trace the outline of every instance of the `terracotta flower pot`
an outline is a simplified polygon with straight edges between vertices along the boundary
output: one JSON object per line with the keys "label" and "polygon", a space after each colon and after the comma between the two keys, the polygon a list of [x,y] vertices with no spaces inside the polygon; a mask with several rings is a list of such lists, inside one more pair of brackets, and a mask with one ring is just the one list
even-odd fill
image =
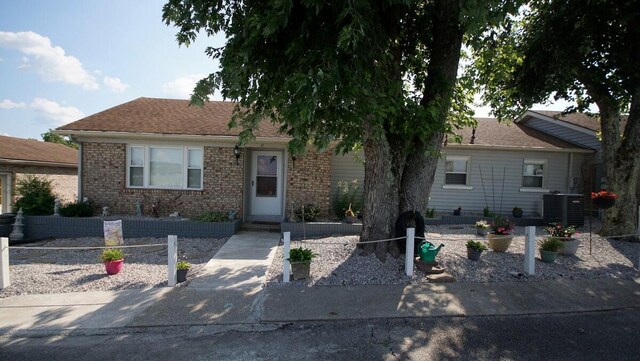
{"label": "terracotta flower pot", "polygon": [[105,268],[108,275],[114,275],[120,272],[123,266],[123,261],[125,260],[121,259],[123,260],[110,261],[104,262]]}
{"label": "terracotta flower pot", "polygon": [[494,252],[506,252],[506,251],[512,242],[513,238],[513,235],[502,235],[491,233],[487,235],[489,246]]}

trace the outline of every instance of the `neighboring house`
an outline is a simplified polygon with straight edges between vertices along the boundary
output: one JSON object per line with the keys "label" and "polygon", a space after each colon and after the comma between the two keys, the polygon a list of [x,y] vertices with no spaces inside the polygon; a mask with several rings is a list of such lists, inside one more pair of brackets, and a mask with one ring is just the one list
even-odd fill
{"label": "neighboring house", "polygon": [[76,199],[78,184],[77,178],[78,168],[78,155],[77,150],[60,144],[4,136],[0,136],[0,200],[2,213],[17,212],[12,208],[16,197],[15,188],[18,181],[30,175],[48,179],[52,182],[54,192],[64,201],[72,201]]}
{"label": "neighboring house", "polygon": [[[256,140],[236,150],[239,129],[229,129],[227,125],[235,104],[227,102],[209,102],[203,107],[190,107],[187,100],[140,98],[58,128],[57,133],[71,136],[80,143],[80,194],[117,213],[134,213],[138,201],[148,215],[152,203],[166,204],[163,214],[177,211],[186,216],[194,216],[213,210],[235,210],[247,221],[281,221],[294,208],[311,203],[319,206],[323,215],[328,214],[338,180],[363,179],[362,155],[336,156],[329,152],[308,151],[306,155],[293,158],[287,153],[286,146],[289,138],[277,132],[277,127],[266,121],[256,133]],[[481,212],[486,205],[494,211],[509,212],[516,205],[529,215],[540,215],[542,211],[542,194],[557,191],[565,193],[583,193],[586,189],[582,171],[594,161],[596,149],[561,133],[567,127],[570,134],[574,126],[568,122],[564,128],[544,129],[544,121],[557,125],[553,118],[529,111],[512,125],[499,124],[495,119],[479,119],[477,129],[461,129],[462,143],[446,143],[432,189],[430,207],[447,212],[460,207],[465,211]]]}

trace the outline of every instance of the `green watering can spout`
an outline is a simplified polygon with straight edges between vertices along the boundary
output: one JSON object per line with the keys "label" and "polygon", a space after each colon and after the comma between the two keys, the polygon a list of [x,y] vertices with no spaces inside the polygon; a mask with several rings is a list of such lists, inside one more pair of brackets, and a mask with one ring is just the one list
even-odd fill
{"label": "green watering can spout", "polygon": [[445,244],[441,244],[441,245],[437,247],[433,244],[427,241],[425,241],[421,244],[419,254],[420,255],[420,259],[425,262],[435,262],[435,258],[441,249],[444,245]]}

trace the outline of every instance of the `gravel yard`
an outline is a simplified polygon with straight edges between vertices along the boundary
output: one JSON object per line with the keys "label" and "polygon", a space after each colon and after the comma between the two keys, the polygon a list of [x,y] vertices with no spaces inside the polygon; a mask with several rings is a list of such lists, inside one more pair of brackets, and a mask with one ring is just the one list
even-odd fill
{"label": "gravel yard", "polygon": [[[527,276],[523,274],[525,240],[523,227],[516,227],[513,242],[506,253],[497,253],[490,250],[484,251],[479,261],[467,260],[465,242],[470,239],[487,241],[485,237],[475,235],[475,227],[466,225],[426,226],[426,239],[436,245],[445,245],[436,258],[442,267],[459,282],[535,281],[560,278],[577,279],[617,278],[626,279],[638,277],[637,263],[640,256],[640,244],[622,241],[606,240],[593,233],[592,238],[592,255],[589,254],[589,233],[582,229],[574,237],[582,240],[576,256],[558,256],[554,264],[542,263],[536,250],[535,276]],[[311,279],[306,281],[293,281],[288,284],[282,283],[282,244],[278,249],[276,257],[268,272],[267,287],[290,285],[318,285],[407,284],[429,283],[428,275],[417,269],[411,279],[404,274],[404,261],[402,257],[394,260],[389,254],[385,263],[380,262],[374,255],[363,256],[360,249],[356,248],[357,236],[331,237],[313,240],[292,241],[291,248],[302,246],[310,249],[318,255],[311,263]],[[542,231],[538,228],[538,240],[543,239]]]}
{"label": "gravel yard", "polygon": [[[640,244],[604,239],[593,233],[592,240],[592,255],[589,254],[589,233],[581,228],[575,237],[582,240],[576,256],[559,256],[554,264],[542,263],[536,251],[536,275],[530,276],[523,275],[524,252],[524,227],[516,227],[514,240],[506,253],[497,253],[490,250],[483,252],[479,262],[467,260],[465,242],[470,239],[487,241],[485,237],[475,235],[475,228],[468,225],[441,225],[426,227],[426,238],[432,243],[445,245],[436,258],[442,267],[459,282],[491,282],[518,281],[522,282],[561,278],[574,279],[595,279],[599,278],[630,279],[640,276],[636,267],[640,257]],[[162,287],[167,285],[167,260],[166,239],[162,238],[125,239],[126,245],[159,243],[163,246],[125,249],[125,262],[123,270],[117,275],[107,276],[103,265],[99,260],[100,250],[71,251],[35,250],[10,249],[11,275],[12,286],[0,291],[0,298],[23,294],[57,293],[136,288]],[[268,271],[266,287],[289,286],[389,284],[410,284],[429,283],[428,275],[417,269],[411,279],[404,274],[404,259],[387,256],[386,262],[382,263],[373,255],[363,256],[356,246],[358,236],[342,236],[292,242],[292,247],[303,246],[312,249],[318,256],[311,262],[311,280],[293,281],[287,284],[282,283],[282,244],[278,247],[275,258]],[[187,281],[193,278],[208,260],[212,258],[228,239],[197,239],[179,238],[179,257],[187,259],[193,265]],[[103,246],[103,238],[78,238],[40,241],[25,246],[67,247],[74,246]],[[538,227],[539,240],[544,236]]]}
{"label": "gravel yard", "polygon": [[[34,294],[75,292],[105,290],[117,290],[129,288],[146,288],[167,286],[167,238],[139,238],[137,239],[125,239],[125,245],[154,244],[163,244],[163,246],[125,249],[125,262],[122,271],[116,275],[108,276],[100,259],[101,250],[32,250],[10,249],[10,270],[11,286],[0,291],[0,298],[23,294]],[[192,264],[187,281],[195,276],[198,272],[226,242],[228,238],[214,239],[200,239],[178,238],[179,259],[185,259]],[[23,245],[45,247],[104,246],[104,238],[75,238],[67,239],[47,240]]]}

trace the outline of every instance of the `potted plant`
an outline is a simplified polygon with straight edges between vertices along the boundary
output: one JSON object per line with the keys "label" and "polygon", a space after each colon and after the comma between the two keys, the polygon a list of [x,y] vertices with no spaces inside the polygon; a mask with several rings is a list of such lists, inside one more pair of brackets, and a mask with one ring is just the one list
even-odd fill
{"label": "potted plant", "polygon": [[555,237],[549,237],[540,243],[540,257],[543,262],[548,263],[553,263],[558,255],[558,251],[562,246],[562,241]]}
{"label": "potted plant", "polygon": [[351,207],[351,203],[350,203],[348,208],[345,212],[345,222],[350,223],[355,223],[357,218],[357,212],[354,212]]}
{"label": "potted plant", "polygon": [[575,226],[566,226],[561,223],[550,223],[549,226],[543,229],[548,233],[550,237],[554,237],[562,242],[562,245],[558,253],[566,256],[575,255],[579,246],[580,240],[572,237],[576,232]]}
{"label": "potted plant", "polygon": [[186,280],[187,274],[190,268],[191,268],[191,264],[187,261],[181,260],[182,261],[178,261],[176,266],[177,270],[177,281],[178,283],[185,282]]}
{"label": "potted plant", "polygon": [[103,250],[101,255],[101,259],[105,266],[106,271],[108,275],[114,275],[120,272],[122,268],[124,259],[124,254],[121,249],[113,248]]}
{"label": "potted plant", "polygon": [[500,216],[496,216],[490,224],[490,232],[487,236],[490,248],[495,252],[505,252],[508,248],[513,240],[513,236],[511,234],[514,228],[514,224],[508,219]]}
{"label": "potted plant", "polygon": [[521,218],[523,215],[523,211],[522,209],[518,207],[514,207],[512,210],[512,214],[514,218]]}
{"label": "potted plant", "polygon": [[488,222],[484,220],[480,220],[475,223],[476,230],[478,235],[485,236],[486,236],[489,228],[489,226]]}
{"label": "potted plant", "polygon": [[597,207],[601,209],[607,209],[613,207],[618,196],[618,195],[613,192],[608,191],[604,190],[600,190],[599,192],[592,192],[591,195],[592,203]]}
{"label": "potted plant", "polygon": [[483,242],[470,240],[466,242],[467,250],[467,256],[469,260],[478,261],[483,251],[488,249],[487,248],[486,246]]}
{"label": "potted plant", "polygon": [[297,280],[309,278],[310,274],[310,263],[312,259],[317,255],[310,250],[301,247],[297,248],[294,248],[290,250],[288,259],[291,264],[292,274],[293,279]]}

